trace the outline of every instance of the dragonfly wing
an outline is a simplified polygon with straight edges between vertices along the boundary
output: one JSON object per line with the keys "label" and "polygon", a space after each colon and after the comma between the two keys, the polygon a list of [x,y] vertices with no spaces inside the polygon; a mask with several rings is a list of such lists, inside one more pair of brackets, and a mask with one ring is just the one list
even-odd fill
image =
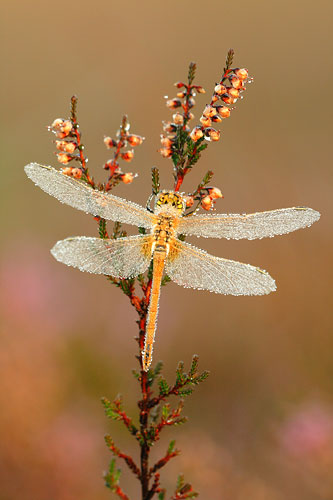
{"label": "dragonfly wing", "polygon": [[168,259],[166,263],[166,272],[173,281],[181,286],[207,290],[217,293],[236,295],[264,295],[276,290],[276,284],[272,277],[265,271],[251,265],[216,257],[211,255],[204,251],[184,242],[177,241],[175,248],[170,251]]}
{"label": "dragonfly wing", "polygon": [[118,278],[127,278],[134,277],[146,271],[149,265],[151,258],[151,237],[147,236],[137,235],[115,240],[86,237],[73,237],[57,242],[51,251],[52,255],[60,262],[90,273],[109,275]]}
{"label": "dragonfly wing", "polygon": [[181,218],[181,220],[177,230],[179,234],[194,235],[200,237],[206,237],[234,239],[260,239],[264,237],[271,237],[288,233],[311,225],[320,218],[320,213],[310,208],[302,207],[295,207],[289,208],[243,215],[235,214],[201,215]]}
{"label": "dragonfly wing", "polygon": [[61,172],[51,167],[40,165],[36,163],[31,163],[25,167],[25,171],[28,177],[38,186],[47,193],[55,197],[61,202],[90,214],[110,220],[117,221],[147,228],[152,227],[152,215],[144,208],[136,204],[115,196],[101,192],[93,188],[81,181],[65,175]]}

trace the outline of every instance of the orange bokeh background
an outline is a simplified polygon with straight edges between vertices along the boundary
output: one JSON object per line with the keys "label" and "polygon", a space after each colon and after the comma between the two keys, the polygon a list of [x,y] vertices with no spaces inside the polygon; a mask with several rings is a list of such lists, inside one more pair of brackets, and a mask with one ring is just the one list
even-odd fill
{"label": "orange bokeh background", "polygon": [[[220,143],[210,145],[195,169],[187,177],[183,188],[190,192],[209,168],[215,171],[214,183],[225,195],[216,205],[219,212],[249,212],[301,205],[319,209],[323,218],[311,228],[290,235],[258,241],[197,240],[193,242],[216,255],[257,265],[269,271],[277,282],[278,292],[266,297],[228,297],[167,285],[162,292],[155,360],[164,359],[166,373],[171,379],[180,358],[188,365],[193,353],[199,353],[201,368],[211,370],[211,376],[185,405],[190,424],[167,432],[153,454],[162,453],[172,437],[183,454],[162,472],[162,482],[171,494],[178,472],[184,472],[204,499],[307,500],[333,498],[332,289],[331,98],[328,85],[332,78],[332,2],[301,3],[297,1],[179,2],[117,2],[104,0],[63,2],[13,0],[2,7],[1,177],[2,231],[1,245],[0,418],[0,500],[103,500],[113,495],[103,486],[102,473],[111,457],[103,442],[103,433],[110,432],[118,444],[138,458],[135,444],[123,429],[105,418],[98,398],[122,393],[129,411],[135,414],[138,391],[130,370],[135,367],[136,316],[126,297],[102,277],[96,277],[62,266],[52,259],[49,250],[57,240],[72,235],[96,235],[96,223],[90,217],[62,205],[33,186],[23,173],[23,166],[31,161],[56,165],[53,138],[46,128],[57,116],[67,116],[71,94],[79,95],[79,119],[91,171],[96,178],[104,178],[103,164],[110,156],[103,143],[103,136],[115,134],[123,113],[128,113],[132,131],[147,137],[131,164],[124,166],[140,175],[131,185],[117,187],[115,193],[144,205],[150,193],[150,169],[154,164],[160,168],[163,188],[172,187],[171,162],[158,154],[161,121],[170,117],[163,95],[174,96],[173,82],[186,78],[188,62],[198,62],[197,81],[210,93],[222,70],[228,47],[236,49],[235,64],[247,67],[254,79],[230,119],[222,122]],[[138,498],[137,485],[123,465],[123,484],[131,499]],[[198,96],[194,111],[197,120],[207,97]]]}

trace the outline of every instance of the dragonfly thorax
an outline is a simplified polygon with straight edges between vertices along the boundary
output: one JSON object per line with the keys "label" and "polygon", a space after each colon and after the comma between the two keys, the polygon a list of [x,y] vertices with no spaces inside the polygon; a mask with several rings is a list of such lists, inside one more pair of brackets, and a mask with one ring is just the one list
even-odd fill
{"label": "dragonfly thorax", "polygon": [[164,207],[176,210],[179,216],[183,213],[186,207],[185,202],[182,196],[178,193],[171,191],[162,191],[158,193],[155,205],[155,212],[160,213],[160,208]]}

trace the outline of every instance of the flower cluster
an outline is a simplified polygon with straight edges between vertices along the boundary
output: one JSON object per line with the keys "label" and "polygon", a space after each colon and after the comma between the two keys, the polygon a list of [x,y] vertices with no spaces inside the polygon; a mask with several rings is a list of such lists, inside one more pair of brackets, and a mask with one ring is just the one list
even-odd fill
{"label": "flower cluster", "polygon": [[190,129],[187,123],[195,118],[191,110],[195,105],[195,99],[196,93],[205,93],[205,89],[201,86],[192,84],[194,77],[196,66],[192,63],[190,64],[188,83],[178,82],[174,84],[179,91],[175,97],[166,101],[166,106],[172,110],[178,110],[173,114],[172,121],[163,122],[163,129],[165,133],[161,135],[161,141],[162,147],[159,151],[164,158],[172,157],[172,145],[175,143],[177,135],[177,131],[179,127],[189,135]]}
{"label": "flower cluster", "polygon": [[[71,119],[56,118],[53,122],[49,129],[56,135],[57,139],[55,143],[57,151],[57,157],[59,162],[64,165],[68,165],[72,160],[80,160],[80,149],[83,149],[77,136],[76,132],[75,125]],[[82,177],[82,168],[74,167],[66,167],[62,169],[63,174],[79,179]]]}
{"label": "flower cluster", "polygon": [[[224,70],[219,83],[215,84],[214,91],[210,101],[205,107],[200,118],[200,123],[191,130],[188,123],[194,118],[192,111],[195,104],[195,97],[197,93],[206,93],[202,86],[193,84],[196,68],[194,63],[189,64],[188,83],[178,82],[174,85],[179,89],[175,97],[166,101],[166,106],[174,112],[172,121],[163,122],[164,134],[160,135],[162,147],[158,150],[164,158],[169,158],[173,161],[175,182],[174,190],[179,191],[185,176],[193,167],[199,159],[203,150],[207,148],[209,142],[214,142],[220,140],[220,131],[212,126],[230,116],[231,106],[241,97],[241,93],[245,90],[245,83],[249,80],[248,71],[244,68],[232,68],[234,51],[230,49],[228,53]],[[210,188],[206,187],[213,174],[208,172],[205,179],[198,187],[195,193],[189,194],[186,198],[188,211],[186,215],[190,215],[201,207],[205,210],[212,209],[217,199],[222,197],[221,191],[215,187]],[[195,209],[191,208],[197,202]]]}
{"label": "flower cluster", "polygon": [[[233,69],[226,69],[219,83],[215,84],[214,92],[212,96],[210,104],[206,105],[200,119],[201,125],[194,128],[190,134],[191,139],[195,142],[203,137],[209,141],[218,141],[220,138],[220,132],[211,126],[215,123],[220,123],[224,118],[228,118],[230,115],[230,105],[236,103],[237,99],[241,97],[241,93],[246,89],[245,84],[248,78],[248,71],[244,68],[235,68]],[[218,103],[218,101],[222,101],[222,103]]]}
{"label": "flower cluster", "polygon": [[133,148],[142,144],[145,139],[141,136],[129,133],[130,126],[126,114],[123,118],[121,126],[116,135],[116,139],[112,139],[111,137],[107,136],[104,137],[104,143],[108,149],[114,149],[114,154],[113,159],[109,160],[105,163],[104,168],[109,171],[109,178],[105,186],[105,190],[109,190],[120,181],[124,182],[126,184],[131,183],[137,174],[129,173],[123,173],[120,168],[119,161],[121,159],[129,163],[134,157],[134,149],[123,150],[129,146]]}

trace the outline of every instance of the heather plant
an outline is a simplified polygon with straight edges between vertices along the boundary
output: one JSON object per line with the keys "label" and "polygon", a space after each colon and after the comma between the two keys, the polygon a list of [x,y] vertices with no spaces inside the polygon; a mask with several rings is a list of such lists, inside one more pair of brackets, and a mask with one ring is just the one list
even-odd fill
{"label": "heather plant", "polygon": [[[131,133],[128,118],[124,116],[116,136],[104,138],[105,146],[114,154],[103,164],[108,176],[104,182],[96,182],[89,169],[77,117],[77,99],[74,95],[71,100],[71,110],[69,119],[56,118],[50,127],[56,138],[57,159],[63,166],[61,172],[34,164],[25,167],[27,174],[42,188],[62,201],[94,215],[98,226],[99,240],[84,237],[72,238],[57,243],[52,252],[57,260],[86,271],[103,274],[128,297],[138,316],[137,358],[138,366],[132,373],[139,385],[138,415],[134,419],[126,413],[122,397],[118,396],[112,401],[103,396],[102,401],[107,418],[121,422],[136,441],[140,451],[140,463],[119,449],[110,435],[105,436],[106,444],[113,456],[105,476],[105,484],[118,498],[129,499],[121,482],[121,472],[116,463],[117,458],[123,461],[140,483],[142,500],[167,499],[167,493],[160,482],[160,470],[179,453],[173,439],[161,457],[153,464],[150,458],[151,448],[157,443],[164,428],[184,424],[187,418],[183,415],[184,401],[208,375],[207,371],[200,372],[198,368],[198,356],[194,355],[187,371],[183,362],[179,362],[174,381],[170,383],[162,375],[162,362],[151,367],[152,353],[158,306],[159,288],[168,284],[171,278],[180,284],[222,293],[254,295],[269,293],[275,290],[275,281],[264,271],[252,266],[213,257],[187,244],[177,243],[170,251],[170,260],[177,260],[184,248],[210,262],[206,277],[198,270],[187,267],[186,257],[178,267],[167,267],[164,275],[162,266],[157,287],[154,281],[158,270],[150,254],[158,247],[160,239],[167,245],[172,221],[158,228],[158,234],[153,232],[145,239],[150,223],[138,229],[141,236],[128,237],[123,227],[120,206],[126,210],[126,200],[104,194],[114,190],[119,183],[132,183],[137,174],[122,171],[123,162],[131,162],[134,157],[134,149],[143,143],[144,137]],[[215,127],[231,115],[232,106],[242,95],[250,78],[246,69],[233,67],[233,50],[229,49],[222,74],[196,125],[193,111],[196,96],[205,92],[202,86],[194,84],[196,64],[190,62],[187,79],[176,83],[177,92],[175,98],[167,99],[166,104],[173,114],[172,119],[163,123],[160,152],[163,158],[169,159],[173,170],[174,192],[161,192],[158,168],[152,168],[152,190],[145,210],[128,202],[129,211],[139,211],[141,220],[155,220],[151,204],[155,199],[155,206],[172,205],[173,215],[180,208],[182,218],[195,223],[186,223],[184,233],[178,232],[177,241],[184,242],[186,235],[209,236],[252,239],[286,233],[309,225],[320,217],[317,212],[301,207],[247,215],[211,216],[195,216],[199,210],[210,211],[222,196],[220,189],[210,185],[213,175],[213,171],[206,172],[201,181],[191,192],[179,194],[185,177],[195,167],[208,144],[220,140],[220,131]],[[113,260],[114,273],[106,271],[113,242],[117,241],[119,253],[131,237],[140,245],[139,267],[144,263],[143,272],[132,272],[132,262],[121,262],[121,254],[114,253]],[[199,496],[180,473],[171,500],[193,498]],[[112,204],[110,216],[103,216],[110,199]],[[98,267],[88,264],[91,257],[98,258]],[[144,245],[149,240],[153,250],[146,253]],[[124,220],[135,225],[135,217],[129,216]],[[111,229],[107,225],[107,218],[116,221]],[[192,273],[191,280],[187,281],[187,273]],[[200,221],[206,221],[206,226],[200,226]],[[123,271],[124,264],[131,270]],[[171,405],[172,398],[177,400]]]}

